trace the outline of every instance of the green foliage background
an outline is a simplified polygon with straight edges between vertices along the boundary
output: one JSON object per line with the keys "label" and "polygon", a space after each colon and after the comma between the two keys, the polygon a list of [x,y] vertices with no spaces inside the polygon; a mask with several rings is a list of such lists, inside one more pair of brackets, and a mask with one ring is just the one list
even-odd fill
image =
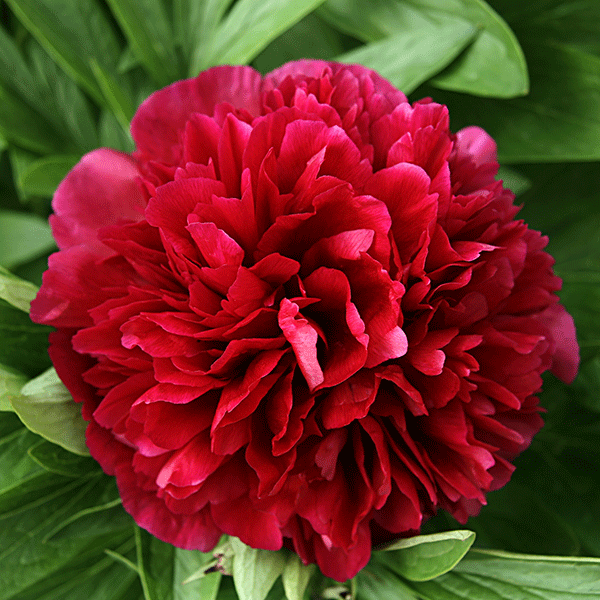
{"label": "green foliage background", "polygon": [[[600,595],[600,4],[596,0],[281,0],[8,0],[0,3],[0,263],[0,345],[0,600],[185,600],[346,598],[407,600],[598,599]],[[101,145],[131,152],[128,124],[140,102],[156,89],[216,64],[251,64],[263,73],[301,56],[359,62],[379,71],[413,99],[428,96],[449,106],[453,130],[472,124],[483,126],[498,142],[502,179],[518,194],[524,220],[551,237],[549,247],[564,285],[561,298],[576,320],[582,356],[581,372],[570,388],[548,376],[542,396],[547,424],[519,460],[512,481],[503,489],[489,495],[489,505],[466,526],[478,536],[463,532],[444,514],[427,523],[424,534],[414,545],[374,553],[371,563],[351,582],[341,586],[300,565],[295,555],[250,550],[235,540],[225,540],[218,557],[175,549],[138,529],[122,509],[113,480],[102,473],[75,436],[70,401],[53,377],[46,351],[47,329],[30,322],[26,311],[54,245],[47,223],[51,196],[58,183],[83,154]],[[44,420],[31,409],[44,403]]]}

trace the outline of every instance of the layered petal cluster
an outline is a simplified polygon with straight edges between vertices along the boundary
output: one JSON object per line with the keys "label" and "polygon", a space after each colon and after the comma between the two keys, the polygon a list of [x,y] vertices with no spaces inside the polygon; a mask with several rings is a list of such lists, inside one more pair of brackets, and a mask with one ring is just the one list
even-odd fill
{"label": "layered petal cluster", "polygon": [[209,550],[225,532],[253,547],[276,550],[285,545],[338,581],[351,577],[367,563],[373,544],[416,533],[424,520],[443,507],[461,521],[478,512],[488,492],[508,482],[512,462],[542,425],[537,400],[542,373],[549,369],[567,382],[574,377],[579,359],[573,323],[555,296],[561,282],[553,273],[545,238],[516,218],[513,194],[497,182],[496,144],[482,129],[471,127],[452,135],[446,107],[425,99],[411,105],[403,94],[375,73],[362,67],[315,61],[291,62],[263,78],[249,67],[218,67],[154,93],[141,105],[131,125],[137,151],[131,156],[103,148],[87,154],[62,182],[55,195],[51,223],[60,251],[52,256],[40,291],[32,306],[32,319],[56,327],[49,351],[59,375],[83,409],[90,452],[106,472],[116,476],[123,504],[139,524],[161,539],[183,548]]}

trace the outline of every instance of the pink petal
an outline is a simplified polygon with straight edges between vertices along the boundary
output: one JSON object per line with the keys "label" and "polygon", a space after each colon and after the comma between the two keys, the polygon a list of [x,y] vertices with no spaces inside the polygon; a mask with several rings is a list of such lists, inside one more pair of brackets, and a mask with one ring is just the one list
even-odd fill
{"label": "pink petal", "polygon": [[146,203],[136,179],[141,176],[136,161],[128,155],[111,149],[101,148],[84,155],[80,161],[67,175],[55,192],[52,205],[55,214],[49,218],[58,247],[63,248],[83,244],[97,248],[100,253],[106,254],[97,240],[97,232],[99,228],[114,224],[141,220]]}
{"label": "pink petal", "polygon": [[154,93],[141,104],[131,123],[131,133],[140,155],[169,164],[175,164],[181,159],[181,151],[179,141],[187,121],[194,113],[202,113],[213,117],[217,105],[226,101],[239,108],[244,108],[252,114],[259,114],[258,92],[261,82],[261,75],[251,68],[243,66],[224,66],[210,69],[201,73],[195,78],[176,82]]}
{"label": "pink petal", "polygon": [[311,391],[324,381],[324,376],[317,357],[317,342],[319,338],[317,330],[303,317],[298,317],[300,307],[286,299],[282,299],[278,317],[279,325],[289,343],[291,344],[303,374]]}
{"label": "pink petal", "polygon": [[570,383],[576,378],[580,360],[574,321],[570,314],[566,311],[564,307],[558,304],[554,304],[539,315],[539,320],[545,324],[552,334],[556,347],[554,352],[552,365],[551,369],[554,375],[566,383]]}

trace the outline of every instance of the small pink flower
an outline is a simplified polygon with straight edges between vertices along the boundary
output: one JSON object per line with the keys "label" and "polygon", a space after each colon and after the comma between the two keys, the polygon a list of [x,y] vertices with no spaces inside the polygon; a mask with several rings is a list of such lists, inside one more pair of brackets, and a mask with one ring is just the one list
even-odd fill
{"label": "small pink flower", "polygon": [[218,67],[154,93],[141,105],[131,125],[137,150],[132,157],[106,148],[89,153],[67,176],[55,193],[52,226],[60,251],[51,257],[41,290],[32,305],[32,319],[55,326],[49,353],[61,378],[83,408],[89,450],[107,473],[115,475],[124,505],[141,527],[181,548],[210,550],[224,532],[260,549],[293,548],[305,563],[317,562],[324,574],[341,581],[355,575],[368,561],[373,544],[416,533],[424,520],[443,507],[462,522],[479,511],[487,492],[506,484],[513,469],[510,461],[525,448],[542,425],[537,399],[543,372],[550,369],[565,381],[573,380],[579,363],[574,324],[555,296],[561,282],[552,272],[553,259],[543,250],[548,240],[515,218],[514,196],[497,181],[496,145],[490,137],[476,126],[450,134],[447,107],[425,100],[412,104],[378,74],[361,67],[314,61],[291,62],[263,78],[249,67]]}

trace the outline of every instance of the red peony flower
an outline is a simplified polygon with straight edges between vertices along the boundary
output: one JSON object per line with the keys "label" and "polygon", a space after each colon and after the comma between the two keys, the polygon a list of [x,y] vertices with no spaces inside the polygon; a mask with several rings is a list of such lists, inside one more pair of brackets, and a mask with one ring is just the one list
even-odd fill
{"label": "red peony flower", "polygon": [[59,375],[83,409],[90,452],[106,472],[116,476],[124,506],[140,525],[161,539],[183,548],[210,550],[224,532],[260,549],[293,548],[305,563],[317,562],[324,574],[340,581],[352,576],[367,563],[373,544],[416,533],[424,520],[443,507],[462,522],[480,510],[487,492],[508,482],[512,462],[542,425],[537,398],[543,372],[550,369],[566,382],[574,378],[579,360],[572,319],[556,301],[561,281],[554,276],[545,238],[515,218],[514,196],[497,181],[496,144],[476,126],[450,134],[447,107],[425,100],[413,103],[372,70],[312,60],[286,64],[263,78],[249,67],[217,67],[155,93],[142,104],[131,124],[137,151],[131,156],[103,148],[85,155],[56,190],[51,224],[60,251],[51,257],[41,290],[31,306],[34,321],[56,326],[49,351]]}

